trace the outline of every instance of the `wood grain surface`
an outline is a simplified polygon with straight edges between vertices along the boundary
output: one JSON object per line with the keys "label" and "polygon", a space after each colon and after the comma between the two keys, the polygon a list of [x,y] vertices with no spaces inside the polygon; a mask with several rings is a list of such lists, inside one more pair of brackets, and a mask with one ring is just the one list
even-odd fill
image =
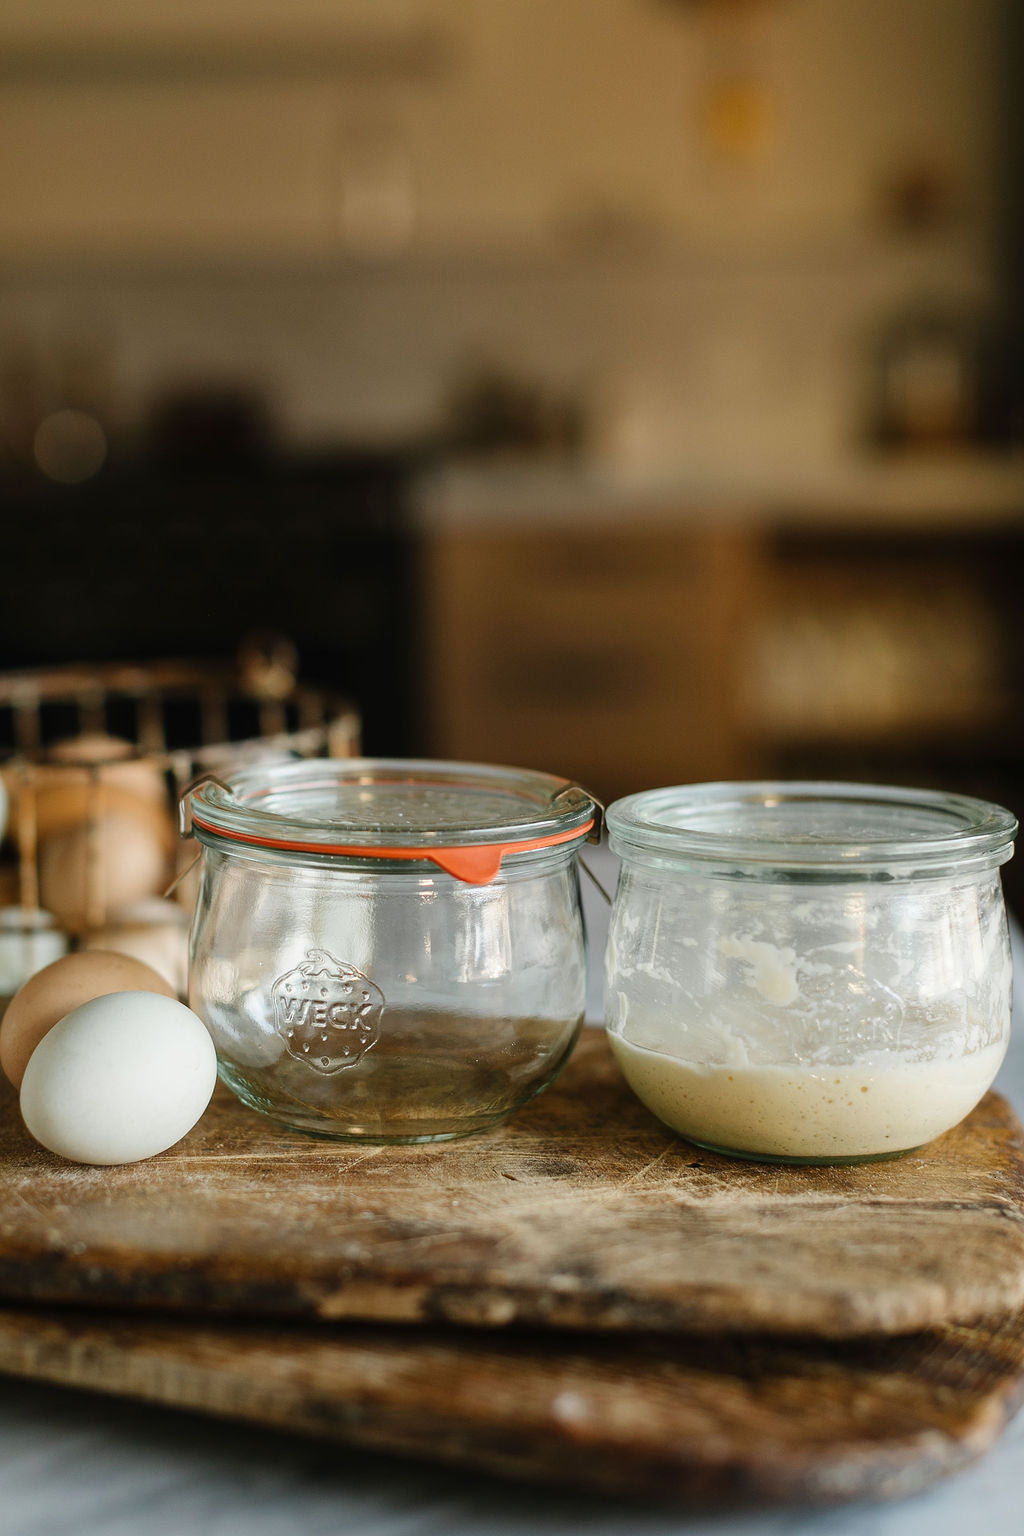
{"label": "wood grain surface", "polygon": [[835,1343],[742,1337],[700,1339],[398,1329],[389,1327],[207,1323],[111,1314],[25,1310],[0,1312],[0,1371],[240,1419],[266,1426],[533,1480],[688,1502],[822,1502],[906,1496],[975,1459],[992,1445],[1020,1398],[1024,1353],[1024,1318],[892,1339]]}
{"label": "wood grain surface", "polygon": [[559,1083],[499,1130],[455,1143],[401,1148],[321,1142],[282,1130],[220,1091],[200,1125],[173,1150],[145,1163],[108,1169],[74,1166],[44,1152],[25,1133],[12,1097],[0,1102],[0,1296],[4,1299],[319,1319],[674,1332],[814,1333],[837,1338],[973,1322],[1024,1309],[1024,1151],[1020,1125],[1003,1099],[990,1094],[962,1126],[910,1158],[856,1168],[789,1168],[736,1162],[694,1149],[656,1122],[625,1087],[601,1034],[587,1032]]}

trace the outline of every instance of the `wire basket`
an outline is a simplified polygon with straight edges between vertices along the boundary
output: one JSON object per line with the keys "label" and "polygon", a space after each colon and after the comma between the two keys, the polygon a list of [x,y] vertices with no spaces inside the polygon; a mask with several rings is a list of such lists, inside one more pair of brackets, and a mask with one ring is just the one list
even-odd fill
{"label": "wire basket", "polygon": [[[164,661],[138,665],[71,666],[0,674],[0,753],[11,815],[6,866],[0,861],[0,995],[9,994],[17,974],[29,974],[71,942],[87,946],[95,933],[104,931],[114,906],[109,876],[112,796],[122,795],[126,774],[149,772],[156,787],[152,803],[157,816],[166,816],[167,836],[159,835],[165,866],[153,895],[167,894],[183,873],[182,846],[175,833],[177,805],[184,790],[199,774],[228,774],[237,766],[266,757],[356,756],[360,749],[360,716],[349,701],[329,691],[296,682],[293,649],[284,641],[246,645],[235,663]],[[62,890],[58,923],[49,922],[45,909],[54,889],[53,839],[47,842],[47,813],[59,788],[65,832],[74,833],[73,889]]]}

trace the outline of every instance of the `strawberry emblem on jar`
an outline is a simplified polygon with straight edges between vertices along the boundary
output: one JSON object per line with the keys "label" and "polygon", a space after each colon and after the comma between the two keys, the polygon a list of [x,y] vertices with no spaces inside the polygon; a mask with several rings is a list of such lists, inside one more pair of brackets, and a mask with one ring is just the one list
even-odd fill
{"label": "strawberry emblem on jar", "polygon": [[338,961],[324,950],[308,950],[305,961],[277,979],[273,988],[276,1027],[291,1055],[324,1076],[356,1065],[379,1038],[381,1018],[386,998],[374,982],[355,967]]}

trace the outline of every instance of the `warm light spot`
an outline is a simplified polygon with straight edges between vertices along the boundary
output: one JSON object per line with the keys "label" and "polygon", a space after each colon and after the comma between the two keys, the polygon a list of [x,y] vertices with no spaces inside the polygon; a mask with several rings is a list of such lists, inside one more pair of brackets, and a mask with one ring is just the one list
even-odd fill
{"label": "warm light spot", "polygon": [[62,484],[79,484],[93,477],[102,466],[107,456],[107,439],[101,424],[91,415],[80,410],[64,409],[47,416],[38,427],[33,442],[33,452],[38,467],[49,479]]}

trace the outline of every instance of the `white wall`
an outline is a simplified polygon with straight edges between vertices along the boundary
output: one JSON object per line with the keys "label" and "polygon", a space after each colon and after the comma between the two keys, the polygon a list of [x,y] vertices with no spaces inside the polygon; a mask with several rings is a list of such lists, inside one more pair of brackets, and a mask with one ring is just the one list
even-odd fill
{"label": "white wall", "polygon": [[[951,303],[984,304],[992,293],[993,121],[991,86],[995,0],[775,0],[755,9],[751,29],[723,29],[714,7],[631,0],[410,0],[378,11],[396,27],[431,19],[452,44],[451,67],[436,80],[232,79],[46,79],[44,46],[28,76],[0,80],[0,338],[51,356],[70,332],[95,323],[109,335],[122,412],[130,420],[164,381],[209,374],[266,379],[290,436],[303,442],[345,435],[401,436],[434,423],[453,373],[472,355],[488,354],[543,378],[582,386],[607,415],[634,415],[653,455],[684,460],[740,452],[827,456],[853,432],[864,341],[883,315],[923,293]],[[398,257],[352,258],[340,212],[347,132],[369,116],[411,158],[417,221]],[[893,168],[921,156],[947,167],[960,200],[959,221],[948,233],[913,243],[878,232],[880,184]],[[770,105],[771,127],[759,152],[728,161],[707,141],[707,93],[733,72],[757,78]],[[170,7],[162,0],[151,13],[219,26],[238,25],[239,6]],[[584,251],[583,232],[610,223],[627,232],[635,254]],[[302,2],[296,26],[323,27],[325,13],[364,23],[374,9]],[[40,9],[19,0],[6,13],[24,42]],[[77,3],[102,21],[118,5]],[[74,3],[62,0],[62,17],[73,40]]]}

